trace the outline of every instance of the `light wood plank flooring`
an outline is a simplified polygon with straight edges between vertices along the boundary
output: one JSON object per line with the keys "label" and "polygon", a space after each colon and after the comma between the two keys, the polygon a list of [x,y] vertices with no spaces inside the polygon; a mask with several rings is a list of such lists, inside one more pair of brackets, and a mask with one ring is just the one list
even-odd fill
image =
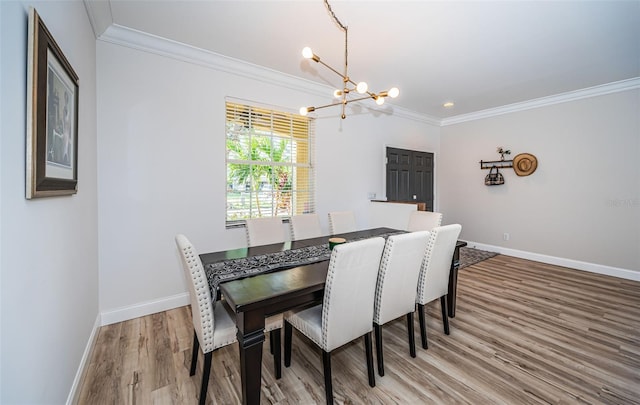
{"label": "light wood plank flooring", "polygon": [[[431,304],[428,311],[429,350],[421,349],[416,316],[417,358],[409,357],[404,318],[393,322],[384,327],[385,377],[376,376],[376,388],[370,388],[367,382],[363,343],[361,339],[338,350],[332,356],[334,395],[338,403],[357,404],[640,404],[640,283],[500,255],[464,269],[460,272],[457,315],[451,322],[451,335],[443,334],[438,300]],[[81,388],[79,404],[196,404],[203,364],[200,354],[197,376],[189,377],[192,330],[189,307],[183,307],[161,313],[102,327]],[[297,404],[324,403],[324,388],[320,350],[294,331],[292,366],[283,370],[282,380],[275,380],[268,342],[264,345],[262,403]],[[239,354],[237,344],[215,351],[207,403],[232,404],[240,402]]]}

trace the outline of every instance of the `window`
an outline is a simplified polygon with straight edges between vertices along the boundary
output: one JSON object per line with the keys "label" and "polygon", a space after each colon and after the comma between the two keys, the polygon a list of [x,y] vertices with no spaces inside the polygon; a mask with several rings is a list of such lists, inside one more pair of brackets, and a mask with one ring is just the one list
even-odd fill
{"label": "window", "polygon": [[298,214],[315,212],[314,176],[312,164],[313,150],[313,121],[308,117],[230,102],[226,102],[226,164],[227,176],[226,199],[226,223],[231,224],[249,218],[278,216],[287,217]]}

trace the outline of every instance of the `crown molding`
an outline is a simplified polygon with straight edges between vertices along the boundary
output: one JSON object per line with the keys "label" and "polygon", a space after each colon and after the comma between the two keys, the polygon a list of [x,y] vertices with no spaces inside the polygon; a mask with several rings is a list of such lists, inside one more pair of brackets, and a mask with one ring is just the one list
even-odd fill
{"label": "crown molding", "polygon": [[262,81],[270,84],[281,85],[296,90],[303,90],[313,94],[326,95],[325,87],[314,82],[296,77],[257,65],[171,40],[119,25],[113,23],[98,39],[102,41],[111,43],[194,64],[228,73]]}
{"label": "crown molding", "polygon": [[[115,24],[111,24],[97,39],[101,41],[131,48],[190,63],[274,85],[300,91],[321,97],[325,97],[333,91],[331,87],[237,59],[137,30]],[[389,105],[383,107],[365,106],[373,114],[378,112],[382,115],[392,115],[437,126],[440,126],[440,119],[408,110],[397,106]]]}
{"label": "crown molding", "polygon": [[467,114],[463,114],[447,118],[441,120],[441,126],[446,126],[516,112],[537,108],[568,102],[603,95],[640,88],[640,77],[629,79],[596,86],[583,89],[540,98],[530,100],[475,112]]}
{"label": "crown molding", "polygon": [[440,118],[434,117],[426,114],[422,114],[411,111],[400,107],[394,106],[394,110],[396,111],[396,115],[408,119],[412,119],[412,120],[440,127],[442,122]]}
{"label": "crown molding", "polygon": [[[329,86],[291,75],[237,59],[137,30],[115,24],[111,24],[98,36],[98,40],[123,46],[202,66],[223,72],[306,93],[325,98],[333,89]],[[392,115],[440,127],[497,116],[510,113],[603,95],[640,88],[640,77],[630,79],[540,98],[442,119],[412,111],[392,104],[382,107],[364,106],[370,114],[384,116]]]}
{"label": "crown molding", "polygon": [[84,5],[95,37],[97,39],[101,36],[108,27],[113,24],[113,18],[109,1],[101,0],[83,0]]}

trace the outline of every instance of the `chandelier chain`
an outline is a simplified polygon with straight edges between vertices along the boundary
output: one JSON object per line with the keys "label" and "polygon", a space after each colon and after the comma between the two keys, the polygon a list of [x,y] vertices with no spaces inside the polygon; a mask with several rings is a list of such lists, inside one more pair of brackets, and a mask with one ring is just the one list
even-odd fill
{"label": "chandelier chain", "polygon": [[347,27],[346,26],[342,24],[333,11],[329,3],[328,4],[328,0],[324,0],[324,2],[327,8],[335,22],[336,22],[343,31],[347,31]]}
{"label": "chandelier chain", "polygon": [[[343,78],[345,81],[343,84],[344,89],[346,89],[346,81],[348,78],[348,27],[343,24],[337,17],[332,9],[331,5],[329,4],[328,0],[324,0],[325,5],[335,22],[344,32],[345,34],[344,71]],[[346,90],[343,95],[343,105],[346,100]]]}

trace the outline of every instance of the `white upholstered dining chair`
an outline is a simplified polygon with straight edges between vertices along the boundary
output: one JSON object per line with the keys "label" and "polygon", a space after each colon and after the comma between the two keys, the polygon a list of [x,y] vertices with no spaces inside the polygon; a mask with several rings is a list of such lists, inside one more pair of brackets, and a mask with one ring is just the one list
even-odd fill
{"label": "white upholstered dining chair", "polygon": [[415,294],[422,263],[424,258],[429,234],[428,230],[409,233],[389,236],[386,242],[381,261],[377,280],[373,319],[375,336],[378,371],[380,376],[384,376],[383,344],[382,339],[382,327],[385,323],[406,315],[410,357],[416,357],[414,331]]}
{"label": "white upholstered dining chair", "polygon": [[326,400],[327,404],[333,404],[333,396],[331,372],[331,351],[355,339],[364,336],[369,386],[375,387],[375,377],[371,341],[371,337],[375,289],[379,265],[385,242],[383,238],[378,237],[339,245],[334,248],[330,258],[322,304],[296,312],[285,312],[285,367],[289,366],[291,362],[292,328],[293,326],[322,349]]}
{"label": "white upholstered dining chair", "polygon": [[419,278],[416,300],[418,311],[421,334],[422,345],[424,349],[428,348],[425,317],[425,305],[435,299],[440,298],[443,325],[445,334],[449,336],[449,324],[447,306],[447,300],[449,277],[453,256],[458,237],[461,231],[461,225],[457,224],[436,227],[431,230],[424,259]]}
{"label": "white upholstered dining chair", "polygon": [[300,215],[295,215],[290,218],[291,236],[292,240],[297,240],[308,239],[322,236],[322,230],[319,219],[318,214],[302,214]]}
{"label": "white upholstered dining chair", "polygon": [[438,212],[422,211],[411,211],[409,218],[407,230],[410,232],[421,231],[428,231],[438,226],[441,226],[443,214]]}
{"label": "white upholstered dining chair", "polygon": [[[204,364],[199,401],[200,405],[205,405],[213,351],[237,341],[237,328],[234,320],[229,314],[226,306],[221,302],[216,305],[215,297],[211,297],[210,289],[203,265],[196,250],[186,236],[179,234],[174,238],[177,244],[189,290],[194,335],[190,371],[190,376],[195,375],[199,350],[201,349],[204,355]],[[270,341],[274,358],[274,363],[276,378],[281,378],[281,360],[280,337],[282,325],[282,315],[266,318],[265,325],[265,331],[270,333]]]}
{"label": "white upholstered dining chair", "polygon": [[284,242],[285,238],[281,217],[264,217],[262,218],[256,218],[246,219],[245,223],[248,247],[263,245],[267,245]]}
{"label": "white upholstered dining chair", "polygon": [[328,212],[330,230],[330,234],[333,235],[344,233],[353,232],[357,230],[357,227],[354,213],[351,211],[334,211],[334,212]]}

